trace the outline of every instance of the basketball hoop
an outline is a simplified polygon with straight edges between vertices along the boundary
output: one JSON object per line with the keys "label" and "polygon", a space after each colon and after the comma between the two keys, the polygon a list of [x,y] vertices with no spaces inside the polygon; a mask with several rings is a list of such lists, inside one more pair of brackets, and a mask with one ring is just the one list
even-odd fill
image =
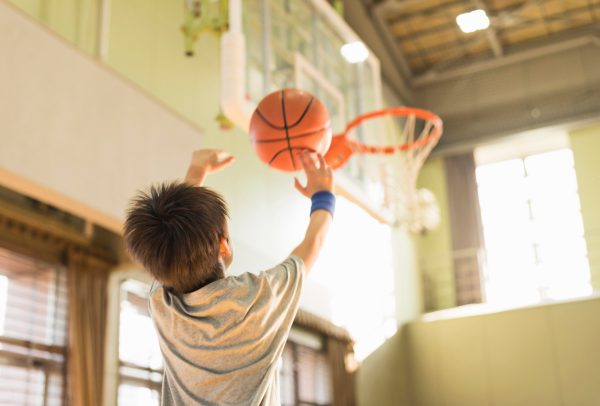
{"label": "basketball hoop", "polygon": [[[417,190],[416,185],[419,172],[423,164],[441,137],[443,130],[443,123],[439,116],[427,110],[403,106],[383,109],[360,115],[349,123],[343,132],[334,136],[330,148],[325,157],[329,165],[336,170],[345,166],[355,153],[362,154],[377,155],[381,157],[379,176],[382,182],[386,202],[394,211],[397,223],[407,226],[412,232],[421,233],[435,227],[439,221],[439,212],[432,193],[425,190]],[[367,134],[375,133],[380,134],[381,144],[366,143],[361,140]]]}

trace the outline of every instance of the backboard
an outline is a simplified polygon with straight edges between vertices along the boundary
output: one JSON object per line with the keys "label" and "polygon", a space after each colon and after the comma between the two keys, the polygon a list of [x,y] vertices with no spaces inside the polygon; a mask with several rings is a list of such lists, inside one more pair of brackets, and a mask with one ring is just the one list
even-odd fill
{"label": "backboard", "polygon": [[[330,114],[334,134],[343,131],[346,123],[359,114],[382,108],[380,63],[371,51],[363,62],[349,63],[340,52],[343,45],[361,40],[325,0],[294,1],[290,0],[229,0],[229,29],[222,37],[222,49],[221,102],[224,113],[240,128],[247,130],[252,112],[262,97],[278,89],[289,87],[308,91],[320,99],[326,106]],[[383,209],[379,175],[366,170],[369,166],[359,162],[360,156],[338,173],[337,181],[342,193],[384,221],[389,221]],[[366,142],[380,142],[381,132],[375,131],[362,134]]]}

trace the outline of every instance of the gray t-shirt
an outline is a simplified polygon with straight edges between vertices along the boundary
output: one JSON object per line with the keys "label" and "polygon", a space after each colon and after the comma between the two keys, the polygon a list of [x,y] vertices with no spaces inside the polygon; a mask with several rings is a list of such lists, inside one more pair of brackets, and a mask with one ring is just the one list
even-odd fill
{"label": "gray t-shirt", "polygon": [[189,294],[176,295],[155,282],[151,288],[149,306],[153,318],[165,364],[162,394],[162,406],[179,405],[280,405],[277,366],[299,305],[304,269],[302,259],[292,255],[278,266],[258,274],[246,273],[221,279]]}

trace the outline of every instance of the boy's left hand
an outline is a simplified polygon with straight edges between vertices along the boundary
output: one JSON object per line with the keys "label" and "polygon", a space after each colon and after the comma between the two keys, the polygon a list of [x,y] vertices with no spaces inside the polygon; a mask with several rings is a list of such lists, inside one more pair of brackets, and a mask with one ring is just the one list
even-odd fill
{"label": "boy's left hand", "polygon": [[218,172],[231,164],[235,161],[235,157],[228,153],[222,150],[212,149],[201,149],[193,152],[191,162],[184,181],[195,186],[202,186],[206,177],[208,174]]}

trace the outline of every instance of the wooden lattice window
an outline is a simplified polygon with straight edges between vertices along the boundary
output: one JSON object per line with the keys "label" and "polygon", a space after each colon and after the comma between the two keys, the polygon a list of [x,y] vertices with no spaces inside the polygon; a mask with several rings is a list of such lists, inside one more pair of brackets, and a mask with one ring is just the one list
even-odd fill
{"label": "wooden lattice window", "polygon": [[0,248],[0,405],[66,405],[65,394],[66,369],[65,365],[67,332],[67,293],[65,269],[38,261]]}

